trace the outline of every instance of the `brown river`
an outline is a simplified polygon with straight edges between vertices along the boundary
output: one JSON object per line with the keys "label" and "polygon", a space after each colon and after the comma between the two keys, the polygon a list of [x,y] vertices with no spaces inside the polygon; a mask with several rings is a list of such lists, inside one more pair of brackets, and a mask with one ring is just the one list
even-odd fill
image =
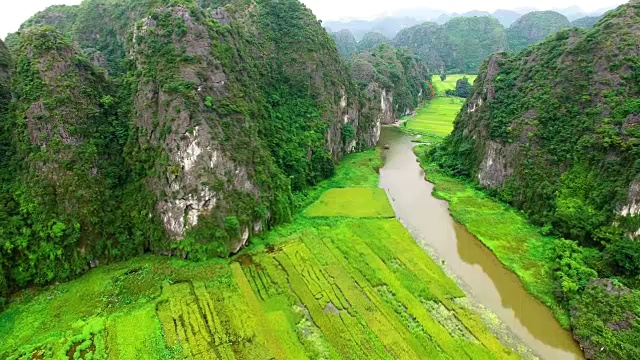
{"label": "brown river", "polygon": [[450,216],[447,203],[432,197],[433,185],[424,180],[424,173],[417,161],[412,149],[415,144],[411,142],[412,137],[404,134],[396,127],[386,127],[382,129],[380,145],[389,145],[389,149],[384,151],[384,165],[380,172],[381,177],[380,186],[386,190],[398,217],[412,234],[420,246],[433,252],[458,279],[471,298],[496,314],[509,330],[539,357],[546,360],[584,359],[583,354],[569,332],[561,328],[549,309],[544,306],[525,290],[516,275],[504,267],[490,250],[486,247],[462,225],[456,223]]}

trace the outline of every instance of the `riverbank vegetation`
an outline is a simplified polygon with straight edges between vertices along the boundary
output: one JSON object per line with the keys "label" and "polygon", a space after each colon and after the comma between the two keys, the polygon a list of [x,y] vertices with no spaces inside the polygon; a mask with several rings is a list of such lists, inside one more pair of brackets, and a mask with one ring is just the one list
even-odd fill
{"label": "riverbank vegetation", "polygon": [[[431,172],[441,171],[447,179],[457,178],[465,186],[483,191],[447,194],[452,204],[452,212],[496,252],[499,258],[519,275],[529,290],[554,309],[564,326],[570,326],[588,358],[603,359],[640,359],[640,279],[638,226],[638,151],[639,147],[638,64],[637,28],[630,32],[628,25],[638,22],[640,4],[630,3],[610,12],[591,30],[562,31],[542,43],[519,54],[500,54],[492,56],[483,66],[472,93],[456,120],[452,135],[430,151],[422,151],[421,158],[424,166],[434,166]],[[538,234],[519,235],[527,221],[536,226]],[[511,209],[502,203],[511,205],[521,221],[506,217],[500,208]],[[494,209],[485,199],[501,204]],[[534,277],[527,270],[541,268]],[[439,189],[441,197],[448,192]]]}
{"label": "riverbank vegetation", "polygon": [[[307,212],[300,213],[291,224],[281,226],[255,240],[251,248],[232,260],[220,259],[197,263],[151,256],[96,268],[78,280],[49,287],[41,291],[23,291],[0,317],[0,357],[10,359],[52,358],[117,359],[176,359],[180,358],[271,359],[358,359],[365,355],[372,359],[514,359],[519,357],[490,333],[479,316],[467,307],[463,292],[417,244],[400,222],[395,219],[387,198],[377,184],[380,155],[376,150],[350,156],[338,167],[336,176],[322,183],[299,202],[315,202]],[[385,210],[364,218],[358,206]],[[347,207],[342,196],[347,191],[354,203]]]}
{"label": "riverbank vegetation", "polygon": [[451,215],[484,243],[504,265],[515,273],[529,292],[550,308],[563,327],[572,329],[576,338],[587,338],[601,348],[589,348],[590,358],[604,358],[597,354],[605,350],[621,359],[640,357],[639,330],[635,314],[640,308],[640,297],[637,292],[626,289],[616,280],[597,280],[598,271],[605,271],[602,255],[592,249],[582,247],[574,241],[548,235],[548,230],[531,224],[526,215],[497,199],[467,180],[456,177],[441,168],[433,157],[434,148],[439,146],[432,143],[418,145],[415,150],[426,175],[426,179],[435,185],[434,196],[448,201]]}
{"label": "riverbank vegetation", "polygon": [[435,185],[434,196],[449,202],[449,209],[452,216],[456,221],[462,224],[488,247],[504,265],[518,275],[526,289],[547,306],[551,308],[563,327],[569,327],[569,320],[567,309],[562,307],[554,296],[554,285],[552,277],[555,255],[553,243],[555,239],[544,235],[539,228],[527,222],[527,219],[514,209],[493,199],[471,183],[448,174],[434,162],[430,154],[435,145],[421,144],[414,149],[428,180]]}

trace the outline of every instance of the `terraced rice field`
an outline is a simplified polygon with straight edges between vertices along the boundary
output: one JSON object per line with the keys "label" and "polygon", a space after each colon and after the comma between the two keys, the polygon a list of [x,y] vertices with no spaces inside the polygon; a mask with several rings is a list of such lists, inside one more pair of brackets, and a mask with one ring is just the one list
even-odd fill
{"label": "terraced rice field", "polygon": [[[477,314],[467,308],[463,292],[418,246],[400,222],[390,216],[388,200],[373,188],[345,188],[339,191],[330,190],[306,214],[322,213],[322,217],[299,215],[293,223],[275,229],[253,243],[252,247],[234,259],[195,263],[158,257],[143,257],[127,262],[98,268],[76,281],[52,287],[36,294],[25,294],[0,315],[0,358],[19,359],[275,359],[510,359],[519,357],[493,336]],[[370,166],[356,176],[352,170],[342,172],[327,184],[370,184],[375,173]],[[353,164],[375,164],[377,152],[355,155]],[[359,206],[375,209],[364,218]]]}

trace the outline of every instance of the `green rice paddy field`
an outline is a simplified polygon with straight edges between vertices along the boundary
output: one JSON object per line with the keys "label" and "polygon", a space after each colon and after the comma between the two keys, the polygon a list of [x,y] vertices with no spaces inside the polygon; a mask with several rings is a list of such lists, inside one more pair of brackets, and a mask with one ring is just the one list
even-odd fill
{"label": "green rice paddy field", "polygon": [[338,188],[327,193],[292,223],[271,231],[234,259],[195,263],[155,256],[142,257],[122,263],[98,267],[76,281],[22,294],[0,316],[0,358],[15,359],[347,359],[510,359],[519,357],[492,335],[478,315],[467,307],[463,292],[416,244],[412,237],[396,219],[386,197],[375,188],[377,176],[372,165],[379,164],[379,153],[373,151],[350,156],[339,168],[336,177],[322,184],[319,189]]}
{"label": "green rice paddy field", "polygon": [[453,129],[453,123],[465,100],[460,98],[450,97],[437,97],[416,110],[416,114],[408,120],[407,128],[418,132],[440,137],[444,137],[450,134]]}
{"label": "green rice paddy field", "polygon": [[416,114],[409,119],[405,128],[415,132],[440,137],[444,137],[450,134],[453,129],[453,124],[456,117],[465,101],[465,99],[454,97],[446,97],[446,90],[450,90],[455,89],[457,80],[466,76],[472,84],[476,77],[475,75],[449,75],[445,81],[441,81],[439,77],[433,76],[433,83],[436,93],[436,98],[426,103],[421,107],[416,110]]}
{"label": "green rice paddy field", "polygon": [[460,74],[456,75],[448,75],[446,79],[442,81],[439,76],[433,76],[432,81],[433,86],[436,93],[436,96],[441,97],[446,97],[446,90],[455,90],[457,81],[465,77],[469,78],[469,82],[472,86],[477,76],[478,75],[467,75]]}

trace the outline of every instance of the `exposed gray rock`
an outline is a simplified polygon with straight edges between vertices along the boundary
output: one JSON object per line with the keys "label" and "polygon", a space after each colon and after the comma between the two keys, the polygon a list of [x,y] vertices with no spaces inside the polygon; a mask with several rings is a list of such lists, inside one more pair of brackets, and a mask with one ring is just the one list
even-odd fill
{"label": "exposed gray rock", "polygon": [[477,176],[480,183],[482,185],[489,188],[495,188],[503,186],[506,179],[513,174],[513,170],[510,166],[510,164],[518,150],[518,145],[514,144],[504,144],[493,141],[489,141],[486,145],[485,149],[484,158],[479,167]]}

